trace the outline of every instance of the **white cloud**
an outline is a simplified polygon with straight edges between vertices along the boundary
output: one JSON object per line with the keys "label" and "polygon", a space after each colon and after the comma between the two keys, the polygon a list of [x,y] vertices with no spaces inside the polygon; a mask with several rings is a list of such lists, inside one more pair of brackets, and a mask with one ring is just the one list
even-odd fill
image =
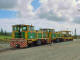
{"label": "white cloud", "polygon": [[79,1],[73,0],[40,0],[40,1],[42,5],[40,7],[37,11],[37,15],[41,18],[47,19],[48,20],[59,21],[63,21],[63,20],[67,22],[73,22],[75,19],[76,18],[78,17],[76,16],[80,17],[80,5]]}
{"label": "white cloud", "polygon": [[16,8],[18,0],[0,0],[0,9],[11,9]]}
{"label": "white cloud", "polygon": [[48,2],[48,0],[40,0],[41,3]]}
{"label": "white cloud", "polygon": [[[80,17],[80,1],[72,0],[40,0],[41,5],[36,12],[33,12],[33,6],[31,4],[33,0],[0,0],[0,9],[13,9],[14,11],[14,7],[16,11],[17,9],[19,12],[19,14],[16,14],[20,17],[25,18],[36,18],[37,17],[39,19],[47,19],[47,20],[60,21],[58,22],[62,21],[60,22],[65,21],[70,22],[74,22],[76,18],[77,18],[77,19],[76,23],[78,21],[79,24],[79,19],[77,17]],[[6,2],[7,1],[9,2]]]}
{"label": "white cloud", "polygon": [[33,12],[33,8],[31,4],[33,0],[19,0],[18,8],[20,13],[20,17],[25,18],[29,17],[28,18],[30,17],[31,18],[36,14]]}
{"label": "white cloud", "polygon": [[32,18],[33,15],[34,17],[35,13],[31,10],[33,10],[33,8],[31,4],[33,0],[0,0],[0,9],[5,9],[15,11],[13,10],[20,12],[16,15],[20,18],[20,17],[23,18],[28,18],[26,17],[30,18],[28,17]]}

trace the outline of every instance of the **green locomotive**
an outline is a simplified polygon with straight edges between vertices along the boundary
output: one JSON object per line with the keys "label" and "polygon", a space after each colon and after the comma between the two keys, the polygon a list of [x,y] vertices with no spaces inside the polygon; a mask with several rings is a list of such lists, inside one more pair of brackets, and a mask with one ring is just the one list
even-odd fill
{"label": "green locomotive", "polygon": [[10,46],[15,48],[18,47],[23,48],[34,44],[38,45],[45,44],[50,44],[52,41],[52,36],[51,38],[52,35],[51,34],[53,33],[54,29],[46,29],[34,30],[34,26],[30,25],[13,25],[12,39],[10,43]]}
{"label": "green locomotive", "polygon": [[35,31],[34,26],[30,25],[13,25],[12,38],[11,43],[10,41],[10,46],[14,48],[22,48],[27,47],[32,45],[36,45],[47,44],[51,44],[53,42],[61,42],[61,40],[64,41],[65,39],[68,40],[72,40],[72,37],[69,33],[68,31],[65,35],[68,35],[66,38],[63,33],[62,35],[62,32],[55,32],[55,30],[53,29],[44,29],[36,30]]}

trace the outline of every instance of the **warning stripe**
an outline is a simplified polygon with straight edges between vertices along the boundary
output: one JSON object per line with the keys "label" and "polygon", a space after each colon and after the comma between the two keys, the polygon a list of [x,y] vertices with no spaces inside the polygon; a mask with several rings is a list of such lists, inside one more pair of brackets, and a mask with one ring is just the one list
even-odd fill
{"label": "warning stripe", "polygon": [[14,40],[16,41],[11,41],[10,44],[11,47],[16,47],[16,44],[19,44],[21,48],[23,48],[27,46],[27,41],[18,41]]}

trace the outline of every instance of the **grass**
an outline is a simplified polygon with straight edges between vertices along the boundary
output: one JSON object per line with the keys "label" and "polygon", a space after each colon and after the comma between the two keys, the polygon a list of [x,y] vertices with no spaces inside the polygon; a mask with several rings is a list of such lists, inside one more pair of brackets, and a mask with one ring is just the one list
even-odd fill
{"label": "grass", "polygon": [[11,36],[0,35],[0,39],[5,39],[6,38],[11,39]]}
{"label": "grass", "polygon": [[10,42],[11,36],[0,35],[0,42]]}

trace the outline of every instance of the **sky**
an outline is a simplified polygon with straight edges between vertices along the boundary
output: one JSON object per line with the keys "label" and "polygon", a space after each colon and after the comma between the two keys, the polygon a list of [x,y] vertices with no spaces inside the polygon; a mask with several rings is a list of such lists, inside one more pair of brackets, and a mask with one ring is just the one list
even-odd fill
{"label": "sky", "polygon": [[31,25],[30,24],[34,25],[36,29],[41,28],[53,28],[57,31],[62,30],[71,30],[73,33],[74,34],[75,27],[77,30],[77,34],[80,35],[80,28],[79,30],[80,26],[80,0],[0,0],[0,28],[2,28],[7,31],[10,32],[12,31],[12,25],[17,24],[27,24]]}
{"label": "sky", "polygon": [[17,11],[16,13],[16,11],[12,11],[4,10],[0,10],[0,17],[1,19],[4,18],[2,19],[7,18],[16,18]]}

